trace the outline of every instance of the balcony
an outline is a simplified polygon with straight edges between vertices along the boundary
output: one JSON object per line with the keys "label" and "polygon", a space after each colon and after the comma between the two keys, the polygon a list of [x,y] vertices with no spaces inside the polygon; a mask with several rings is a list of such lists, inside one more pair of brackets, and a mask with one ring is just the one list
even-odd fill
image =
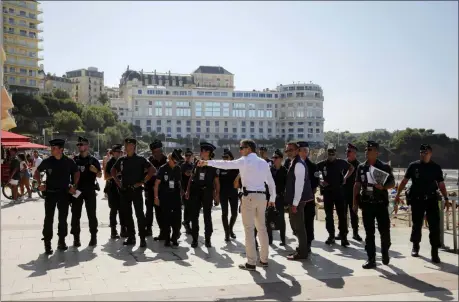
{"label": "balcony", "polygon": [[43,11],[40,5],[36,2],[28,1],[24,3],[22,3],[18,1],[4,1],[5,4],[15,7],[20,7],[28,10],[35,11],[40,12],[38,13],[43,13]]}
{"label": "balcony", "polygon": [[5,31],[4,34],[11,35],[13,35],[17,37],[19,36],[20,37],[36,40],[40,41],[38,42],[43,42],[44,40],[42,36],[38,35],[28,35],[24,33],[16,33],[12,31]]}
{"label": "balcony", "polygon": [[27,58],[37,60],[43,60],[43,55],[32,55],[25,53],[20,53],[16,52],[6,51],[6,53],[12,56],[18,56]]}
{"label": "balcony", "polygon": [[4,70],[4,73],[7,75],[13,75],[27,77],[32,78],[36,78],[37,76],[37,75],[35,72],[34,74],[26,73],[18,71]]}
{"label": "balcony", "polygon": [[43,45],[35,43],[28,43],[25,41],[17,40],[13,40],[5,39],[4,42],[5,44],[10,45],[14,45],[30,49],[38,50],[39,51],[43,50]]}
{"label": "balcony", "polygon": [[27,15],[25,14],[21,14],[18,12],[10,12],[7,10],[3,10],[3,14],[17,17],[22,18],[29,20],[37,21],[40,23],[44,22],[43,21],[43,17],[40,15],[31,14]]}

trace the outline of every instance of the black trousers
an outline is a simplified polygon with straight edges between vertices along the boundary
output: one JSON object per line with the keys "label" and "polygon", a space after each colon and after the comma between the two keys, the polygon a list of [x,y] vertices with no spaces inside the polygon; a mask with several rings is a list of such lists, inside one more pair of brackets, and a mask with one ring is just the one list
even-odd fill
{"label": "black trousers", "polygon": [[75,236],[79,236],[81,231],[80,225],[80,221],[82,212],[83,202],[85,206],[89,224],[89,230],[91,235],[97,234],[98,230],[98,222],[96,214],[96,208],[97,204],[96,197],[96,192],[93,190],[82,191],[82,192],[78,198],[70,197],[72,198],[71,209],[72,216],[71,221],[71,229],[70,233]]}
{"label": "black trousers", "polygon": [[190,200],[190,204],[192,208],[192,217],[191,222],[192,234],[193,240],[197,240],[199,235],[199,216],[202,207],[204,217],[205,237],[209,239],[213,232],[212,218],[211,214],[213,203],[213,190],[207,189],[196,188],[192,188]]}
{"label": "black trousers", "polygon": [[137,223],[139,232],[138,234],[140,238],[145,238],[145,218],[143,210],[143,203],[142,188],[137,188],[133,189],[130,188],[126,189],[121,189],[121,200],[122,210],[124,213],[125,222],[126,222],[127,233],[129,237],[135,237],[135,229],[134,222],[132,214],[132,205],[134,205],[134,209],[137,220]]}
{"label": "black trousers", "polygon": [[357,213],[353,211],[353,193],[352,191],[350,192],[345,192],[345,210],[346,222],[347,220],[347,214],[349,210],[351,224],[353,231],[357,233],[359,225],[359,220],[358,215]]}
{"label": "black trousers", "polygon": [[[276,210],[278,211],[278,224],[280,235],[281,242],[285,243],[286,224],[284,207],[283,196],[278,198],[275,203]],[[271,225],[266,220],[266,225],[268,234],[269,242],[272,243],[273,239]],[[293,224],[292,227],[293,229]]]}
{"label": "black trousers", "polygon": [[297,207],[297,212],[293,213],[290,207],[289,216],[291,225],[298,239],[299,248],[298,253],[302,256],[308,256],[308,244],[307,233],[305,225],[304,217],[305,211],[304,209],[307,203],[305,202],[300,202]]}
{"label": "black trousers", "polygon": [[189,201],[185,197],[185,195],[183,195],[182,198],[182,203],[184,208],[183,215],[183,222],[189,225],[191,221],[191,210],[192,208]]}
{"label": "black trousers", "polygon": [[366,234],[365,243],[365,248],[367,252],[368,258],[374,260],[376,252],[375,239],[375,219],[378,226],[378,230],[380,234],[381,242],[381,251],[388,251],[391,245],[390,228],[390,219],[388,209],[388,205],[385,203],[371,203],[361,202],[362,218]]}
{"label": "black trousers", "polygon": [[121,227],[125,227],[126,225],[125,221],[121,207],[121,196],[119,191],[116,186],[116,184],[110,184],[108,188],[107,187],[108,203],[110,209],[109,218],[110,223],[110,227],[116,227],[117,223],[116,215],[117,216],[118,215],[119,216],[119,220]]}
{"label": "black trousers", "polygon": [[[227,236],[232,232],[235,223],[238,215],[238,194],[237,189],[225,189],[220,191],[220,201],[222,212],[222,221],[226,237]],[[229,207],[231,208],[231,217],[228,223],[228,219]]]}
{"label": "black trousers", "polygon": [[304,220],[306,229],[307,237],[308,244],[311,245],[311,242],[315,239],[314,234],[314,228],[315,208],[315,201],[309,201],[311,202],[307,202],[304,208]]}
{"label": "black trousers", "polygon": [[45,241],[50,241],[53,237],[53,223],[56,206],[58,210],[58,234],[59,238],[65,238],[68,233],[68,228],[67,221],[69,209],[69,203],[71,196],[68,192],[57,192],[53,193],[49,192],[46,192],[45,200],[44,204],[45,208],[45,215],[43,229],[42,233]]}
{"label": "black trousers", "polygon": [[412,227],[412,231],[410,241],[417,244],[421,242],[423,221],[425,214],[427,219],[429,230],[429,235],[430,243],[432,247],[436,247],[440,246],[440,211],[438,201],[436,197],[433,197],[426,200],[413,200],[411,204],[412,218],[413,223]]}
{"label": "black trousers", "polygon": [[324,199],[324,208],[326,216],[326,228],[328,232],[330,237],[335,237],[335,229],[333,211],[335,207],[338,217],[338,228],[341,236],[346,237],[348,232],[347,227],[347,222],[345,208],[345,203],[343,193],[341,189],[335,189],[337,190],[324,191],[323,195]]}
{"label": "black trousers", "polygon": [[160,194],[159,198],[160,200],[160,204],[164,221],[163,231],[166,241],[174,240],[172,241],[178,240],[180,236],[181,222],[181,199],[180,192],[169,192],[166,194]]}

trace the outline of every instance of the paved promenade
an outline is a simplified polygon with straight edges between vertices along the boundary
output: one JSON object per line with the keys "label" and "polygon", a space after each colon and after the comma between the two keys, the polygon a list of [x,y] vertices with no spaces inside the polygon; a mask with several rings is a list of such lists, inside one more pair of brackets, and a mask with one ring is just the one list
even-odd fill
{"label": "paved promenade", "polygon": [[[71,247],[65,252],[56,252],[50,256],[44,255],[41,231],[44,215],[43,200],[29,201],[13,206],[2,200],[1,227],[1,300],[25,300],[48,301],[77,300],[81,301],[118,300],[234,301],[239,300],[295,301],[316,300],[389,300],[397,301],[416,300],[458,300],[458,258],[456,254],[441,252],[442,265],[430,264],[430,247],[428,241],[428,233],[424,229],[420,259],[410,257],[411,245],[409,241],[410,228],[398,227],[392,229],[391,263],[387,267],[379,263],[377,270],[363,270],[361,266],[366,258],[363,244],[350,239],[351,245],[348,249],[337,245],[330,247],[324,245],[327,235],[323,221],[316,221],[316,240],[313,244],[311,259],[303,262],[289,262],[286,257],[296,245],[296,241],[288,229],[288,245],[280,248],[276,232],[274,245],[270,249],[269,267],[265,269],[259,267],[256,272],[241,271],[236,267],[245,261],[243,228],[239,216],[235,232],[238,238],[229,243],[224,242],[220,206],[213,210],[214,234],[212,238],[213,248],[207,249],[201,237],[198,249],[191,249],[189,238],[182,233],[179,248],[167,248],[149,238],[145,249],[123,247],[121,240],[109,240],[108,213],[107,201],[99,193],[98,204],[99,231],[97,248],[88,248],[89,234],[86,213],[82,214],[82,247],[78,249]],[[452,246],[452,235],[446,235],[447,245]],[[53,249],[57,246],[56,221]],[[73,239],[71,235],[67,239],[68,246],[72,244]]]}

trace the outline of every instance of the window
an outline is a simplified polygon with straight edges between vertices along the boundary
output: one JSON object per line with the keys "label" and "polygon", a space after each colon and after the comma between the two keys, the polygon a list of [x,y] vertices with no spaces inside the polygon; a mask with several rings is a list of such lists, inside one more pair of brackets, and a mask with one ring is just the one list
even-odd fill
{"label": "window", "polygon": [[191,126],[191,121],[189,120],[186,121],[186,126]]}
{"label": "window", "polygon": [[259,133],[263,133],[264,128],[263,130],[263,128],[259,128]]}
{"label": "window", "polygon": [[220,92],[214,92],[213,95],[216,96],[220,96]]}
{"label": "window", "polygon": [[241,128],[241,132],[244,133],[246,132],[246,128]]}
{"label": "window", "polygon": [[189,127],[187,127],[186,130],[187,133],[190,133],[191,132],[191,128]]}
{"label": "window", "polygon": [[266,113],[266,117],[268,118],[272,118],[273,116],[272,112],[273,114],[273,111],[271,110],[267,110]]}
{"label": "window", "polygon": [[272,128],[268,128],[267,131],[268,129],[268,133],[272,133]]}
{"label": "window", "polygon": [[165,111],[165,116],[172,116],[172,109],[170,108],[166,108]]}
{"label": "window", "polygon": [[316,122],[316,126],[319,127],[320,126],[320,122]]}
{"label": "window", "polygon": [[176,107],[190,107],[190,102],[177,102],[176,105]]}
{"label": "window", "polygon": [[177,120],[176,123],[176,125],[181,125],[181,120]]}
{"label": "window", "polygon": [[313,128],[308,128],[308,133],[313,133]]}
{"label": "window", "polygon": [[157,127],[156,130],[157,133],[161,133],[161,127]]}
{"label": "window", "polygon": [[260,98],[264,98],[267,96],[263,93],[260,93],[259,96]]}
{"label": "window", "polygon": [[253,98],[257,98],[258,97],[258,93],[251,93],[251,97]]}
{"label": "window", "polygon": [[187,95],[187,91],[180,91],[180,96],[186,96]]}
{"label": "window", "polygon": [[202,91],[198,91],[197,94],[199,96],[204,96],[204,92]]}
{"label": "window", "polygon": [[235,93],[234,92],[234,97],[243,97],[243,93],[239,92]]}
{"label": "window", "polygon": [[235,133],[237,133],[237,128],[232,128],[232,132]]}
{"label": "window", "polygon": [[167,132],[168,134],[171,133],[171,127],[167,127]]}
{"label": "window", "polygon": [[162,116],[163,114],[162,108],[155,108],[155,116]]}
{"label": "window", "polygon": [[172,94],[175,95],[179,95],[179,92],[177,91],[173,91]]}
{"label": "window", "polygon": [[146,131],[149,132],[151,132],[151,127],[146,127]]}
{"label": "window", "polygon": [[222,106],[223,104],[223,117],[228,117],[230,116],[229,109],[229,105],[231,104],[227,103],[223,103]]}
{"label": "window", "polygon": [[298,134],[298,138],[300,139],[304,138],[304,134]]}
{"label": "window", "polygon": [[246,112],[245,110],[235,109],[237,110],[233,109],[233,117],[246,117]]}
{"label": "window", "polygon": [[135,123],[136,126],[140,126],[140,120],[136,120]]}
{"label": "window", "polygon": [[224,128],[224,133],[228,133],[228,128]]}
{"label": "window", "polygon": [[196,126],[201,126],[201,121],[196,121]]}
{"label": "window", "polygon": [[157,120],[156,123],[157,126],[161,126],[161,120]]}
{"label": "window", "polygon": [[254,127],[255,124],[252,120],[250,123],[250,127]]}
{"label": "window", "polygon": [[255,111],[256,110],[252,109],[250,110],[249,111],[249,117],[254,118],[255,116]]}
{"label": "window", "polygon": [[201,132],[201,128],[199,127],[197,127],[196,130],[197,133],[200,133]]}
{"label": "window", "polygon": [[316,131],[316,133],[320,133],[320,129],[317,128]]}
{"label": "window", "polygon": [[304,122],[297,122],[297,125],[304,125]]}
{"label": "window", "polygon": [[215,133],[219,133],[220,131],[219,132],[219,127],[216,127],[215,129]]}
{"label": "window", "polygon": [[162,101],[155,101],[155,106],[156,106],[159,107],[157,106],[162,107]]}
{"label": "window", "polygon": [[166,120],[166,124],[169,125],[171,125],[171,120]]}
{"label": "window", "polygon": [[148,108],[148,116],[153,116],[153,108]]}
{"label": "window", "polygon": [[219,121],[215,121],[215,123],[214,123],[217,128],[219,125]]}
{"label": "window", "polygon": [[168,108],[172,107],[172,101],[165,101],[165,107],[170,107]]}
{"label": "window", "polygon": [[153,95],[154,94],[154,90],[147,90],[147,94],[149,95]]}
{"label": "window", "polygon": [[288,131],[290,133],[294,133],[294,128],[289,128]]}
{"label": "window", "polygon": [[202,115],[202,104],[201,102],[197,102],[195,105],[195,113],[196,117],[201,117]]}
{"label": "window", "polygon": [[246,108],[245,103],[233,103],[233,109],[244,109]]}
{"label": "window", "polygon": [[181,131],[181,127],[177,127],[176,130],[177,133],[180,133]]}
{"label": "window", "polygon": [[206,133],[210,133],[210,128],[208,126],[206,129]]}
{"label": "window", "polygon": [[187,116],[187,117],[191,116],[191,109],[181,108],[177,108],[176,111],[176,115],[179,116]]}
{"label": "window", "polygon": [[258,118],[263,118],[264,116],[264,111],[262,110],[257,110],[258,112]]}
{"label": "window", "polygon": [[266,122],[268,123],[268,127],[272,127],[272,122],[270,121]]}
{"label": "window", "polygon": [[304,116],[304,111],[297,111],[297,117],[299,118],[303,118]]}
{"label": "window", "polygon": [[246,126],[246,122],[244,121],[242,121],[241,124],[241,126],[245,127]]}
{"label": "window", "polygon": [[297,128],[297,132],[300,133],[304,132],[304,129],[302,128]]}
{"label": "window", "polygon": [[206,126],[210,126],[210,121],[206,121]]}
{"label": "window", "polygon": [[205,96],[212,96],[212,92],[205,92]]}
{"label": "window", "polygon": [[165,93],[161,90],[156,90],[156,94],[158,95],[162,95]]}
{"label": "window", "polygon": [[258,125],[259,123],[259,126],[263,126],[263,121],[259,121]]}
{"label": "window", "polygon": [[221,92],[221,96],[226,96],[224,97],[228,96],[228,92]]}
{"label": "window", "polygon": [[206,102],[205,105],[205,116],[212,117],[220,117],[221,115],[221,103],[215,102]]}

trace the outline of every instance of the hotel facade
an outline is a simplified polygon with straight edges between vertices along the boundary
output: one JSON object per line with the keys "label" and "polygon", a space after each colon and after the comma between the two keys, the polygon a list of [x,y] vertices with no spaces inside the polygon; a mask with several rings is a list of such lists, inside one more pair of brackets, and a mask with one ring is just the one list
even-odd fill
{"label": "hotel facade", "polygon": [[197,137],[216,144],[219,139],[232,139],[237,140],[245,138],[260,139],[281,138],[287,140],[302,139],[312,143],[324,143],[323,90],[319,85],[311,83],[303,83],[280,85],[274,90],[267,89],[260,91],[242,91],[234,89],[234,75],[221,67],[201,66],[192,74],[151,73],[139,72],[128,69],[122,76],[120,87],[120,97],[111,99],[112,110],[117,113],[120,120],[140,127],[144,133],[157,132],[173,138],[188,137]]}

